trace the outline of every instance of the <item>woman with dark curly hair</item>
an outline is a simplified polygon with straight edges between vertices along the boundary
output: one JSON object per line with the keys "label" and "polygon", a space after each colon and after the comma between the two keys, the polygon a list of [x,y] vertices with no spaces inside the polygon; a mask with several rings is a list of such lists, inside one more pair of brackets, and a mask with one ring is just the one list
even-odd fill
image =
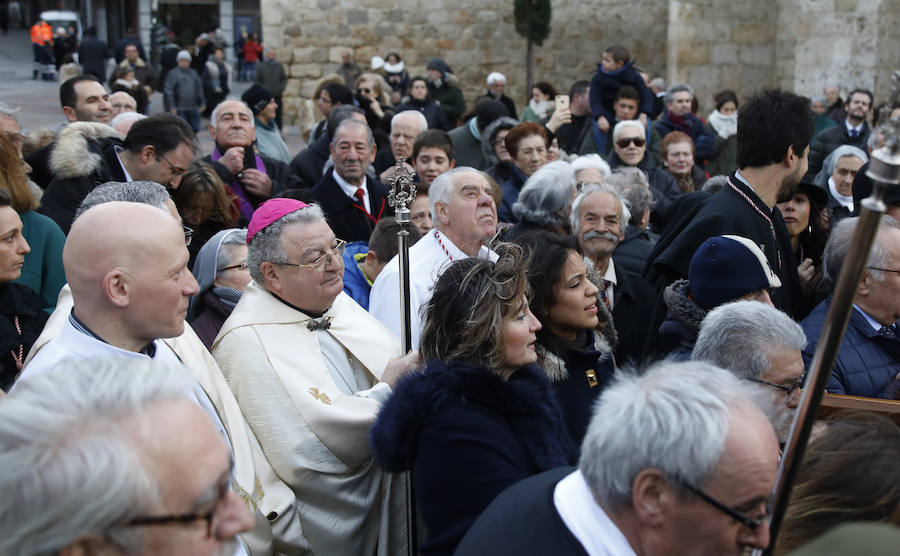
{"label": "woman with dark curly hair", "polygon": [[576,238],[559,236],[548,232],[528,232],[516,240],[530,252],[527,274],[533,293],[530,303],[531,310],[543,325],[537,333],[537,345],[538,363],[551,381],[571,437],[578,445],[583,438],[591,416],[593,403],[610,381],[616,369],[612,355],[615,333],[612,317],[598,296],[599,290],[587,277],[587,271]]}
{"label": "woman with dark curly hair", "polygon": [[776,204],[782,214],[791,240],[792,250],[799,265],[798,272],[802,289],[805,297],[811,297],[822,280],[823,272],[822,258],[825,245],[830,233],[830,225],[827,210],[828,197],[824,189],[811,183],[801,183],[789,201]]}
{"label": "woman with dark curly hair", "polygon": [[426,310],[426,322],[419,349],[425,368],[398,383],[370,432],[370,441],[377,461],[390,472],[411,471],[417,505],[429,535],[420,548],[422,555],[451,554],[472,523],[499,493],[516,482],[549,469],[572,463],[575,451],[547,378],[536,364],[535,335],[541,326],[529,309],[524,261],[520,247],[505,243],[496,263],[474,257],[454,262],[440,275]]}

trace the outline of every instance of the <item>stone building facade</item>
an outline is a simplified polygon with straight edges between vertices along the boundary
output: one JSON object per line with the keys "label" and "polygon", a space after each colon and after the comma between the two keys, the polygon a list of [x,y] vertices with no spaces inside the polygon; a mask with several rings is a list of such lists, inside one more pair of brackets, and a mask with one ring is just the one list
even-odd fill
{"label": "stone building facade", "polygon": [[[712,94],[723,88],[732,88],[744,97],[767,87],[780,87],[808,95],[820,94],[826,82],[838,82],[845,90],[858,86],[872,88],[880,99],[888,93],[891,71],[900,67],[900,0],[651,0],[609,1],[555,0],[550,36],[535,52],[534,80],[547,80],[564,92],[575,79],[590,79],[605,47],[618,42],[628,47],[640,68],[671,83],[687,81],[696,89],[703,114],[712,110]],[[411,75],[422,74],[429,59],[443,56],[459,77],[468,103],[485,92],[485,75],[494,70],[507,75],[507,93],[522,108],[527,100],[525,85],[525,40],[514,32],[513,2],[436,0],[261,0],[263,36],[267,44],[279,48],[279,59],[289,70],[289,84],[285,96],[285,118],[304,127],[317,116],[309,99],[320,79],[338,68],[342,48],[351,48],[356,62],[365,68],[373,55],[385,56],[390,50],[401,53]]]}

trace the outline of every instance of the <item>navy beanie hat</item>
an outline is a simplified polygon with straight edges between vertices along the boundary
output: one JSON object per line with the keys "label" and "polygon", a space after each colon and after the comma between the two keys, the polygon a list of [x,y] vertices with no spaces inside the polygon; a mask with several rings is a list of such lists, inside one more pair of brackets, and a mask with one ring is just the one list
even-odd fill
{"label": "navy beanie hat", "polygon": [[688,276],[689,285],[692,297],[697,304],[703,308],[710,310],[724,303],[735,300],[755,291],[780,287],[782,283],[774,273],[761,249],[747,238],[731,235],[708,238],[697,250],[691,259]]}

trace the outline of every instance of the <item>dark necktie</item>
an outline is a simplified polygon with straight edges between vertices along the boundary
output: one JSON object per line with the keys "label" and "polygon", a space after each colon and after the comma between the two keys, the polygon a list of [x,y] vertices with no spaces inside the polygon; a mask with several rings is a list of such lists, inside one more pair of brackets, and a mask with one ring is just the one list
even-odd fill
{"label": "dark necktie", "polygon": [[849,133],[850,137],[854,139],[858,137],[859,136],[859,132],[858,130],[854,128],[855,129],[851,129]]}

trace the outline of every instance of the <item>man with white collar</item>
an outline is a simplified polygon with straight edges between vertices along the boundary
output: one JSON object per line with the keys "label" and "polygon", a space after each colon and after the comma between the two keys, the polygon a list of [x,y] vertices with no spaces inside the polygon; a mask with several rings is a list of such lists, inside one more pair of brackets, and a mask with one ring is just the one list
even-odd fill
{"label": "man with white collar", "polygon": [[521,481],[496,498],[469,530],[455,552],[456,556],[534,554],[609,556],[659,556],[673,554],[740,554],[751,548],[765,549],[771,540],[765,510],[776,477],[780,448],[770,422],[748,396],[747,386],[729,372],[702,362],[677,363],[663,362],[641,374],[625,374],[602,393],[582,446],[578,469],[559,468]]}
{"label": "man with white collar", "polygon": [[[475,256],[496,260],[496,254],[484,245],[496,235],[497,212],[491,188],[483,173],[469,167],[457,167],[437,177],[429,189],[430,210],[435,228],[423,237],[409,250],[411,331],[411,348],[416,349],[424,324],[424,315],[420,314],[430,299],[432,287],[448,264],[452,261]],[[395,256],[381,272],[373,285],[370,295],[370,312],[399,337],[402,316],[400,312],[399,261]]]}
{"label": "man with white collar", "polygon": [[248,227],[248,264],[252,279],[213,344],[213,353],[266,456],[300,501],[300,520],[312,554],[353,554],[382,556],[406,552],[406,517],[403,508],[403,481],[382,471],[374,460],[366,437],[383,402],[390,396],[393,384],[418,361],[417,352],[401,359],[396,338],[343,292],[343,242],[336,238],[318,207],[290,199],[276,198],[258,207]]}
{"label": "man with white collar", "polygon": [[161,114],[146,118],[133,124],[123,143],[117,131],[108,126],[85,122],[72,123],[62,131],[56,141],[51,163],[55,177],[45,191],[39,212],[52,218],[67,234],[83,198],[98,185],[107,182],[153,181],[175,190],[197,151],[193,131],[185,122],[176,116]]}
{"label": "man with white collar", "polygon": [[62,289],[56,308],[27,358],[21,378],[49,372],[76,361],[112,358],[159,361],[187,370],[195,386],[189,394],[210,417],[226,441],[233,461],[232,484],[253,514],[253,529],[243,536],[247,551],[253,556],[271,554],[273,550],[290,553],[307,549],[293,492],[277,477],[252,434],[217,364],[184,320],[187,298],[197,290],[196,282],[186,267],[187,255],[184,232],[176,219],[178,213],[163,187],[153,182],[103,184],[85,198],[87,209],[76,220],[62,257],[70,284]]}
{"label": "man with white collar", "polygon": [[[897,330],[897,323],[900,318],[900,226],[891,216],[883,216],[857,290],[852,313],[825,390],[832,393],[893,399],[900,382],[900,335]],[[835,225],[827,244],[823,258],[826,277],[834,284],[851,249],[858,218],[845,218]],[[804,362],[809,365],[815,352],[833,296],[829,296],[817,306],[802,323],[809,342],[803,352]]]}
{"label": "man with white collar", "polygon": [[776,203],[789,200],[807,170],[807,158],[814,127],[809,99],[785,91],[768,91],[748,100],[738,114],[737,161],[739,168],[720,192],[703,203],[695,213],[684,217],[679,231],[661,238],[645,269],[645,277],[661,293],[665,286],[678,279],[686,278],[692,255],[707,238],[719,235],[735,235],[747,238],[760,247],[783,286],[771,294],[776,308],[794,316],[799,308],[794,306],[800,296],[797,268],[786,227]]}
{"label": "man with white collar", "polygon": [[390,216],[394,214],[387,201],[388,189],[385,185],[367,176],[367,170],[374,161],[376,154],[375,140],[371,130],[366,124],[353,119],[347,119],[338,124],[330,145],[331,157],[334,163],[334,169],[326,174],[309,192],[309,197],[317,203],[326,214],[330,227],[338,238],[348,242],[367,241],[379,219],[383,216]]}
{"label": "man with white collar", "polygon": [[641,277],[616,264],[613,255],[615,248],[623,240],[625,227],[631,216],[626,203],[613,187],[603,184],[592,184],[584,187],[573,203],[570,218],[570,225],[584,255],[589,278],[600,290],[598,298],[603,301],[613,318],[618,337],[615,353],[616,360],[620,365],[629,362],[639,362],[643,357],[646,337],[652,305],[653,293]]}

